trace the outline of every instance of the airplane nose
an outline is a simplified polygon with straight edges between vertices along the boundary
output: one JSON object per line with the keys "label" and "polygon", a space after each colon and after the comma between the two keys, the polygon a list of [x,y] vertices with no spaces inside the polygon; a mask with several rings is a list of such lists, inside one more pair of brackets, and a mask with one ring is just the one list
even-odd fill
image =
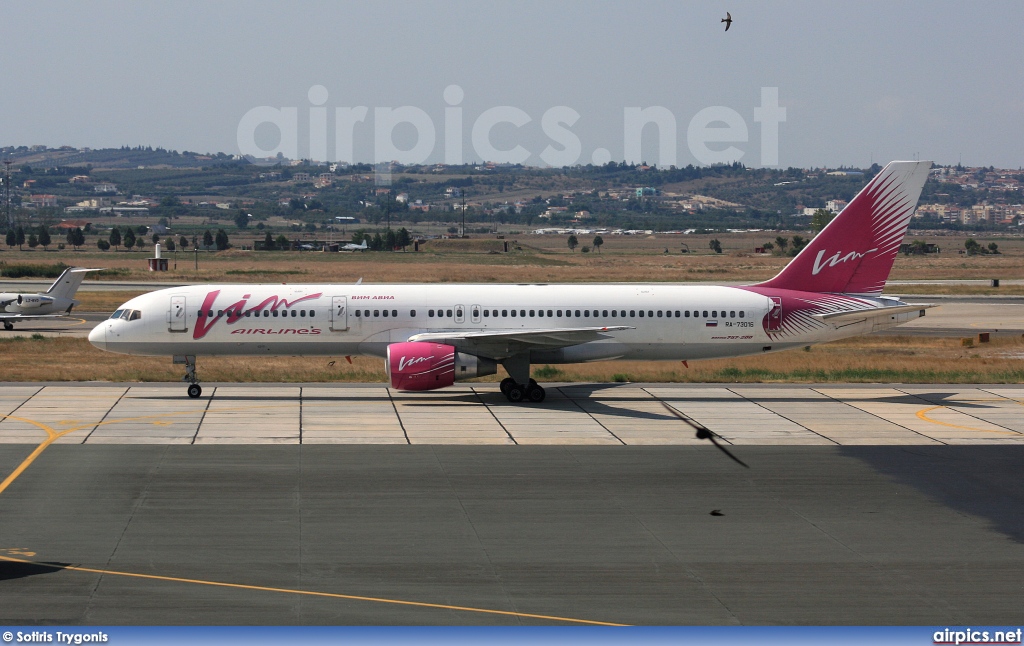
{"label": "airplane nose", "polygon": [[98,325],[89,333],[88,338],[89,342],[94,346],[100,349],[105,349],[106,343],[106,321],[105,321]]}

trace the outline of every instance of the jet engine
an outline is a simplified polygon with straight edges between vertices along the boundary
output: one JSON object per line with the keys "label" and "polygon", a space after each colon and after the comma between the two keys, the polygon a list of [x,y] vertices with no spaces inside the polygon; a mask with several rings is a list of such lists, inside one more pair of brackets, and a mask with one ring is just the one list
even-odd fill
{"label": "jet engine", "polygon": [[54,302],[53,298],[36,294],[21,294],[17,296],[16,303],[19,308],[28,309],[34,309],[44,305],[50,304]]}
{"label": "jet engine", "polygon": [[403,342],[389,345],[387,349],[386,370],[392,387],[399,390],[410,391],[424,391],[450,386],[454,381],[495,374],[498,366],[494,360],[456,351],[455,347],[444,344],[425,342]]}

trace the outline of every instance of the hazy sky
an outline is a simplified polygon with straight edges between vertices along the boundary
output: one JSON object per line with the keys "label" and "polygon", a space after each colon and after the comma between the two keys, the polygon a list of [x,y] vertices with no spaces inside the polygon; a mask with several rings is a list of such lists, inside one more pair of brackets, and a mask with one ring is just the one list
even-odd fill
{"label": "hazy sky", "polygon": [[[746,165],[761,166],[761,125],[753,120],[763,87],[776,87],[787,119],[778,125],[779,166],[857,165],[913,158],[1017,168],[1024,164],[1024,2],[903,2],[860,0],[854,2],[713,0],[672,2],[293,2],[6,2],[0,23],[5,78],[0,90],[0,144],[105,147],[142,144],[181,150],[239,152],[239,124],[245,114],[258,106],[297,107],[298,154],[309,156],[310,87],[326,87],[328,157],[335,157],[336,107],[367,106],[369,115],[353,129],[356,161],[373,161],[375,108],[413,106],[428,114],[437,132],[430,161],[443,161],[445,150],[445,87],[461,87],[463,157],[480,159],[472,144],[471,127],[487,109],[514,105],[531,119],[523,125],[498,124],[489,139],[500,150],[522,145],[533,165],[552,140],[541,127],[544,113],[555,106],[567,106],[580,115],[570,129],[580,143],[579,163],[589,163],[601,147],[616,161],[624,157],[624,108],[662,106],[675,119],[677,164],[697,163],[689,147],[688,124],[702,109],[721,105],[740,115],[747,139],[710,148],[736,147]],[[278,129],[265,124],[255,130],[255,141],[267,151],[279,143]],[[659,160],[657,128],[643,130],[643,159]],[[416,141],[416,129],[405,123],[394,130],[395,145],[408,150]],[[735,21],[727,34],[719,21],[728,10]]]}

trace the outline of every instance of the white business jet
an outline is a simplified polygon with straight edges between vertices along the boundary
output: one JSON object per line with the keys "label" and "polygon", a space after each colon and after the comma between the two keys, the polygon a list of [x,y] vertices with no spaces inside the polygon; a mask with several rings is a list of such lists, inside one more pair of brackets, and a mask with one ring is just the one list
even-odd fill
{"label": "white business jet", "polygon": [[830,341],[893,327],[924,315],[926,307],[881,294],[915,208],[931,162],[890,162],[774,279],[747,286],[692,286],[663,284],[387,284],[197,285],[159,290],[128,301],[88,336],[98,348],[125,354],[172,357],[184,365],[189,397],[201,396],[195,357],[205,355],[366,355],[383,357],[392,388],[418,392],[448,386],[459,380],[495,374],[500,364],[508,374],[500,388],[510,402],[543,402],[546,391],[529,377],[531,363],[561,364],[620,359],[663,361],[685,361],[759,354]]}
{"label": "white business jet", "polygon": [[91,269],[72,267],[64,270],[45,293],[0,293],[0,318],[5,330],[13,330],[15,322],[39,319],[49,319],[67,317],[78,302],[74,297],[86,274],[101,269]]}

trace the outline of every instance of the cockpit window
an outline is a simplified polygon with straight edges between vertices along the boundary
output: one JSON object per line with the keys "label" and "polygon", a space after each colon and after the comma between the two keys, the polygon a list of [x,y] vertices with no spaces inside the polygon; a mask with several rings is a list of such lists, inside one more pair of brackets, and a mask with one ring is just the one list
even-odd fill
{"label": "cockpit window", "polygon": [[133,321],[141,319],[141,311],[137,310],[132,310],[130,314],[129,320]]}
{"label": "cockpit window", "polygon": [[110,315],[110,319],[116,319],[120,318],[121,315],[124,310],[118,309],[120,310],[115,310],[111,316]]}

